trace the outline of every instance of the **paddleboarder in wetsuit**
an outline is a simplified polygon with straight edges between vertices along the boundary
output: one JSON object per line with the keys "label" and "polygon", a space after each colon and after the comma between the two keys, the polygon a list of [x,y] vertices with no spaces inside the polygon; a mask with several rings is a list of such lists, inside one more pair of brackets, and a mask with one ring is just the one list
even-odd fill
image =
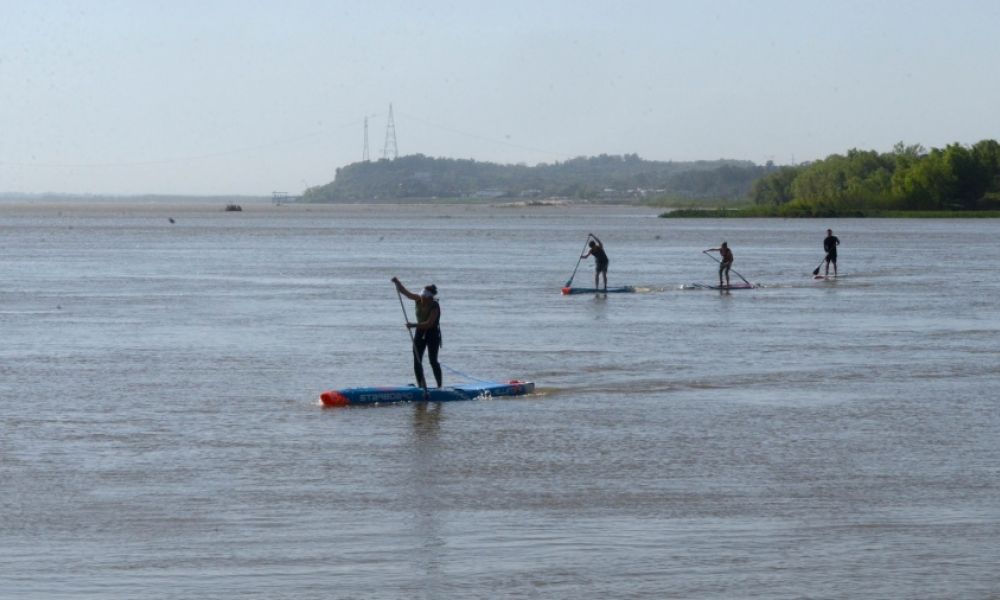
{"label": "paddleboarder in wetsuit", "polygon": [[719,266],[719,275],[720,287],[723,287],[723,275],[725,278],[725,287],[730,287],[730,279],[729,272],[734,260],[734,256],[727,243],[724,241],[719,248],[713,248],[706,251],[707,252],[716,251],[720,253],[721,259]]}
{"label": "paddleboarder in wetsuit", "polygon": [[422,388],[427,388],[422,362],[425,350],[427,350],[429,360],[438,388],[442,388],[442,373],[441,366],[438,360],[438,352],[442,344],[442,337],[440,327],[440,306],[436,299],[437,289],[434,284],[427,285],[419,295],[407,290],[397,277],[393,277],[392,281],[400,293],[415,302],[416,322],[407,322],[407,327],[414,330],[413,340],[414,350],[414,372],[417,379],[417,384]]}
{"label": "paddleboarder in wetsuit", "polygon": [[590,249],[585,254],[580,257],[584,259],[593,256],[596,262],[595,267],[595,289],[599,289],[599,278],[603,273],[604,290],[607,290],[607,274],[609,263],[609,259],[605,251],[601,242],[593,233],[587,234],[593,238],[588,244]]}
{"label": "paddleboarder in wetsuit", "polygon": [[835,278],[837,275],[837,248],[840,242],[838,237],[834,236],[831,229],[827,229],[827,236],[824,240],[823,245],[826,253],[825,262],[825,275],[828,276],[831,262],[834,268]]}

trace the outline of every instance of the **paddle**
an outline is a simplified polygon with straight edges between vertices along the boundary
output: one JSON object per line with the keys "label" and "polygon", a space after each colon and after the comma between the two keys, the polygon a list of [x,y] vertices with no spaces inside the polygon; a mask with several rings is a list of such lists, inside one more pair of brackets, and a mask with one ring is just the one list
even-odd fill
{"label": "paddle", "polygon": [[[414,337],[409,325],[409,321],[405,306],[402,300],[400,291],[397,287],[397,296],[399,300],[404,317],[404,320],[408,334],[411,340],[411,348],[413,353],[414,361],[416,362],[420,360],[416,347]],[[427,398],[429,394],[426,383],[426,377],[424,377],[421,383],[425,399]]]}
{"label": "paddle", "polygon": [[578,260],[571,276],[566,283],[565,288],[570,288],[584,253],[590,240],[590,233],[588,235],[583,248],[580,253]]}
{"label": "paddle", "polygon": [[[753,287],[753,285],[748,281],[739,273],[730,267],[730,271],[736,274],[749,286]],[[710,254],[707,250],[702,253],[709,256],[717,262],[721,263],[723,261]]]}
{"label": "paddle", "polygon": [[820,270],[822,266],[829,256],[829,254],[827,254],[824,258],[815,269],[814,269],[812,274],[815,276],[818,275]]}

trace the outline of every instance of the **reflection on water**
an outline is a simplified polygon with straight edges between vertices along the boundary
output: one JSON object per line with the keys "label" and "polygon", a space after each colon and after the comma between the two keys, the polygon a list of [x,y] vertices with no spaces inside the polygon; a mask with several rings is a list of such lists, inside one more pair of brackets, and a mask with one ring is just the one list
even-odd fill
{"label": "reflection on water", "polygon": [[438,471],[440,459],[440,434],[443,415],[443,403],[414,403],[412,410],[413,447],[407,450],[412,466],[410,476],[412,486],[409,491],[412,534],[415,546],[412,558],[415,572],[422,574],[417,588],[429,594],[442,588],[447,579],[440,556],[446,544],[439,506],[441,499],[438,487]]}
{"label": "reflection on water", "polygon": [[440,430],[442,416],[443,404],[439,402],[435,403],[423,402],[414,403],[413,416],[414,414],[413,425],[417,449],[422,449],[425,444],[434,442]]}

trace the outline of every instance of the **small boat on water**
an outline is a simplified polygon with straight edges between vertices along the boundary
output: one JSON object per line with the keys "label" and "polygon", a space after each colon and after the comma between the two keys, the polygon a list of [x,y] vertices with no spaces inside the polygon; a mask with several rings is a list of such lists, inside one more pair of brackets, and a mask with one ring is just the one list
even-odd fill
{"label": "small boat on water", "polygon": [[535,383],[512,380],[504,383],[496,382],[481,382],[438,388],[423,389],[414,385],[391,387],[365,387],[323,391],[320,395],[320,401],[324,407],[335,407],[389,403],[412,402],[438,402],[468,400],[484,398],[527,395],[535,390]]}
{"label": "small boat on water", "polygon": [[231,204],[227,204],[224,210],[227,212],[235,212],[242,211],[242,209],[241,205],[233,203],[229,203]]}

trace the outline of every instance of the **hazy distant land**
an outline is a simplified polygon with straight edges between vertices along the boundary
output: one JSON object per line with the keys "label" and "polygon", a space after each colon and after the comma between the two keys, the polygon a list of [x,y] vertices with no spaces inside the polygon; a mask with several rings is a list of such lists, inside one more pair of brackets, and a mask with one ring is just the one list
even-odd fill
{"label": "hazy distant land", "polygon": [[555,164],[510,165],[416,155],[350,164],[337,169],[334,181],[308,189],[299,197],[276,192],[269,196],[224,196],[59,194],[0,193],[0,204],[22,203],[60,205],[180,205],[224,210],[225,206],[342,203],[372,204],[401,203],[487,203],[550,206],[580,202],[637,204],[674,209],[661,216],[737,217],[1000,216],[1000,143],[985,139],[971,146],[956,144],[928,151],[919,145],[897,144],[890,153],[854,149],[814,162],[782,166],[726,159],[682,162],[645,160],[635,155],[582,157]]}
{"label": "hazy distant land", "polygon": [[153,204],[176,205],[200,205],[224,207],[229,204],[250,204],[273,201],[270,196],[225,195],[218,196],[208,195],[173,195],[151,194],[123,195],[99,194],[2,192],[0,196],[0,203],[63,204],[69,205],[78,204]]}
{"label": "hazy distant land", "polygon": [[706,216],[705,209],[712,210],[711,216],[833,217],[838,216],[946,216],[969,213],[987,217],[1000,210],[1000,145],[994,140],[983,140],[971,146],[952,144],[940,149],[900,143],[887,153],[854,149],[814,162],[785,166],[728,160],[681,162],[647,161],[635,155],[591,157],[531,167],[428,157],[420,155],[351,164],[339,169],[333,182],[306,190],[302,199],[308,202],[362,201],[366,199],[461,198],[526,199],[559,198],[571,201],[610,201],[640,203],[684,209],[671,212],[669,216]]}

